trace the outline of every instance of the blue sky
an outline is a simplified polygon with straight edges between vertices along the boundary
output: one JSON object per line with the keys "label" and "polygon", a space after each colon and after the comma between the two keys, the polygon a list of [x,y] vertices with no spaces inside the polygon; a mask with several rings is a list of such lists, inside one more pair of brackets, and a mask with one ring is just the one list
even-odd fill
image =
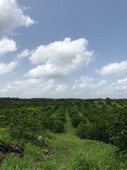
{"label": "blue sky", "polygon": [[127,98],[127,31],[127,0],[71,0],[22,0],[1,0],[0,5],[0,85],[0,97],[20,97],[24,98],[39,97],[45,97],[60,98],[64,97],[85,98],[103,98],[107,97],[116,98]]}

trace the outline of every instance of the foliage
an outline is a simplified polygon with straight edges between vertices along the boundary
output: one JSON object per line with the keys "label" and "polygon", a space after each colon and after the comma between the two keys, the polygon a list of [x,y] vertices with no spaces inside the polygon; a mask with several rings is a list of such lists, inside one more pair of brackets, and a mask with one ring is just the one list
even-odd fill
{"label": "foliage", "polygon": [[74,114],[71,119],[72,123],[73,126],[76,127],[79,125],[79,124],[83,119],[80,115],[76,114]]}
{"label": "foliage", "polygon": [[53,131],[59,133],[60,133],[64,132],[64,123],[62,121],[58,120],[54,120],[53,127]]}

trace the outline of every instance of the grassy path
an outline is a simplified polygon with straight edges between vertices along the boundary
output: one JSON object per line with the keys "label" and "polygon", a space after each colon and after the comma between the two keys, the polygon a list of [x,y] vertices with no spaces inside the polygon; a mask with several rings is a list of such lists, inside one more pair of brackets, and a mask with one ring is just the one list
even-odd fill
{"label": "grassy path", "polygon": [[66,117],[65,132],[61,134],[56,134],[55,139],[52,144],[54,146],[53,149],[55,158],[56,166],[57,169],[66,169],[68,164],[70,161],[71,155],[71,151],[76,148],[75,147],[77,143],[77,139],[78,139],[75,135],[75,133],[74,128],[73,128],[71,123],[71,119],[69,115],[67,108],[66,111]]}
{"label": "grassy path", "polygon": [[74,135],[75,133],[74,129],[71,123],[71,119],[68,112],[68,109],[66,107],[66,120],[65,129],[65,133],[63,134],[70,135]]}
{"label": "grassy path", "polygon": [[75,134],[75,130],[72,126],[71,124],[71,120],[69,116],[68,110],[66,108],[66,117],[65,132],[61,134],[56,134],[54,140],[52,140],[51,147],[52,153],[54,153],[51,159],[55,162],[55,169],[62,170],[83,170],[88,169],[93,170],[91,169],[100,170],[108,170],[113,169],[117,170],[117,168],[121,169],[117,164],[117,160],[115,152],[115,150],[111,145],[105,144],[101,142],[89,140],[83,140],[78,138]]}

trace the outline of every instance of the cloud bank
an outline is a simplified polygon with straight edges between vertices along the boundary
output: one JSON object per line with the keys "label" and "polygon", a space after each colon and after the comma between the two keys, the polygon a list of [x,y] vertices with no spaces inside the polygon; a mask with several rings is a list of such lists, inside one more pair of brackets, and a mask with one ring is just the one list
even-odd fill
{"label": "cloud bank", "polygon": [[81,90],[86,89],[90,89],[99,88],[106,84],[107,82],[108,81],[104,80],[99,81],[101,82],[95,83],[93,78],[90,78],[86,76],[81,76],[80,79],[76,80],[75,79],[75,83],[72,88],[73,90],[76,89],[83,89]]}
{"label": "cloud bank", "polygon": [[66,88],[66,85],[56,83],[55,81],[51,79],[47,81],[45,81],[37,79],[28,79],[26,80],[21,80],[13,82],[8,83],[8,85],[1,89],[0,92],[1,95],[7,96],[10,95],[8,96],[29,97],[40,97],[44,96],[49,97],[54,96],[55,98],[55,94],[57,96],[62,95],[64,96]]}

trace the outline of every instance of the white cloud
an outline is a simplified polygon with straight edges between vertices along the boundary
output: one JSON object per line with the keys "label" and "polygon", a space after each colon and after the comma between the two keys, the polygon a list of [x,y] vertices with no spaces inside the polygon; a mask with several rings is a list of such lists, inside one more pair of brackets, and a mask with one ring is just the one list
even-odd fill
{"label": "white cloud", "polygon": [[67,86],[62,84],[60,85],[58,85],[55,90],[55,94],[57,91],[57,93],[61,93],[66,91],[67,90]]}
{"label": "white cloud", "polygon": [[18,58],[24,58],[29,56],[30,55],[30,51],[27,49],[23,50],[20,54],[17,55]]}
{"label": "white cloud", "polygon": [[5,63],[0,63],[0,75],[2,75],[12,72],[17,65],[17,63],[13,61],[7,64]]}
{"label": "white cloud", "polygon": [[7,53],[16,51],[17,50],[16,43],[15,41],[11,39],[4,38],[0,40],[0,56],[2,56]]}
{"label": "white cloud", "polygon": [[121,79],[116,82],[117,83],[113,83],[105,89],[106,91],[112,93],[117,93],[115,92],[120,93],[127,93],[127,78],[123,78],[125,79]]}
{"label": "white cloud", "polygon": [[90,78],[82,76],[80,79],[76,80],[75,79],[75,83],[72,88],[72,89],[83,88],[87,87],[93,83],[94,79],[92,78]]}
{"label": "white cloud", "polygon": [[19,26],[25,26],[27,27],[31,25],[32,24],[34,24],[34,22],[29,16],[25,15],[24,15],[23,11],[18,5],[16,0],[0,0],[0,35],[4,33],[6,33],[10,31],[10,30],[15,28]]}
{"label": "white cloud", "polygon": [[66,88],[67,88],[66,85],[56,83],[53,79],[47,81],[36,79],[28,79],[26,80],[21,80],[10,83],[8,83],[8,85],[2,89],[0,90],[0,94],[6,96],[10,96],[27,97],[53,97],[59,95],[59,94],[64,96]]}
{"label": "white cloud", "polygon": [[65,98],[72,97],[77,97],[86,98],[90,97],[92,92],[95,92],[95,88],[96,90],[99,88],[103,88],[104,86],[107,82],[104,80],[101,81],[97,83],[95,83],[93,78],[83,77],[82,76],[79,80],[75,80],[75,86],[69,85],[67,82],[59,82],[53,79],[46,80],[44,79],[37,79],[33,78],[25,80],[21,80],[13,82],[8,83],[5,87],[0,90],[0,94],[1,96],[26,97],[44,97],[53,98],[51,97],[58,98],[62,98],[67,97]]}
{"label": "white cloud", "polygon": [[106,84],[108,82],[106,80],[102,80],[98,83],[95,83],[93,78],[90,78],[82,76],[80,79],[76,80],[75,79],[75,84],[73,85],[72,90],[77,89],[82,89],[80,88],[85,89],[86,89],[93,88],[91,89],[98,88],[99,88]]}
{"label": "white cloud", "polygon": [[126,73],[127,71],[127,61],[123,61],[120,63],[112,63],[103,67],[101,70],[96,70],[96,73],[98,73],[102,75],[108,75],[112,74],[117,75],[122,75]]}
{"label": "white cloud", "polygon": [[127,78],[125,78],[123,79],[117,80],[116,82],[111,84],[103,89],[104,90],[99,90],[95,93],[92,95],[100,95],[98,96],[102,95],[106,97],[107,96],[116,98],[121,97],[119,98],[127,97]]}
{"label": "white cloud", "polygon": [[102,80],[96,85],[99,87],[104,85],[108,83],[107,82],[106,80]]}
{"label": "white cloud", "polygon": [[25,75],[36,78],[42,77],[51,78],[62,78],[67,76],[73,72],[74,71],[82,67],[82,66],[86,66],[93,60],[93,56],[94,52],[92,51],[88,51],[87,49],[88,41],[85,39],[80,39],[72,41],[71,40],[70,38],[65,38],[64,41],[57,41],[45,46],[43,45],[39,46],[36,50],[32,51],[31,54],[30,58],[29,58],[33,64],[40,64],[35,68],[32,69]]}

